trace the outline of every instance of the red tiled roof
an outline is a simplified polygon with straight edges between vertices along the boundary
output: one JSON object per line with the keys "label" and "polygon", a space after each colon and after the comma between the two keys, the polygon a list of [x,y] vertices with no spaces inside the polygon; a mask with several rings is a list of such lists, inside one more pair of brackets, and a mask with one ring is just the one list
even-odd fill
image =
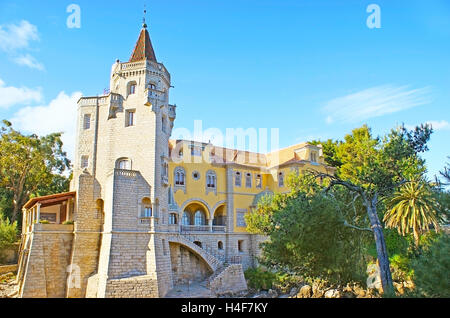
{"label": "red tiled roof", "polygon": [[155,54],[152,45],[149,34],[147,30],[144,25],[144,28],[142,29],[137,42],[134,49],[129,61],[130,62],[135,62],[147,59],[154,62],[157,62]]}
{"label": "red tiled roof", "polygon": [[62,201],[64,201],[70,198],[74,198],[76,194],[76,192],[67,192],[65,193],[55,194],[41,197],[33,198],[28,201],[24,206],[25,209],[28,209],[32,207],[37,203],[40,202],[41,204],[45,204],[56,203]]}

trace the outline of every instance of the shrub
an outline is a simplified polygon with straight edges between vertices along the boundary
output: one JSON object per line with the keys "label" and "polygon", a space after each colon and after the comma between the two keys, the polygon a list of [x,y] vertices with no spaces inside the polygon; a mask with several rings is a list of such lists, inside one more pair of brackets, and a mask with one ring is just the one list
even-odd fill
{"label": "shrub", "polygon": [[423,250],[422,254],[412,261],[412,267],[414,271],[414,282],[416,286],[416,294],[420,297],[446,298],[450,297],[450,277],[448,274],[450,270],[450,238],[447,234],[442,234],[436,240]]}
{"label": "shrub", "polygon": [[49,224],[51,223],[47,220],[40,220],[39,223],[42,224]]}
{"label": "shrub", "polygon": [[66,221],[61,224],[65,225],[73,225],[74,223],[74,221]]}
{"label": "shrub", "polygon": [[3,250],[9,247],[14,243],[16,242],[18,237],[17,222],[11,223],[10,222],[8,218],[4,218],[3,214],[0,213],[0,262],[3,262],[2,257],[3,259],[2,252]]}
{"label": "shrub", "polygon": [[270,272],[259,267],[257,268],[250,268],[245,271],[244,275],[248,282],[249,287],[256,290],[268,290],[272,288],[277,277],[276,273]]}

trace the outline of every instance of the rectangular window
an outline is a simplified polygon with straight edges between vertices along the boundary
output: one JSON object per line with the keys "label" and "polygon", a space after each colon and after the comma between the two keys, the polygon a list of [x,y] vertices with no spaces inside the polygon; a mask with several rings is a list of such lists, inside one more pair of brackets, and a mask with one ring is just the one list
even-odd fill
{"label": "rectangular window", "polygon": [[84,169],[88,167],[89,163],[89,157],[87,156],[82,156],[81,159],[81,168]]}
{"label": "rectangular window", "polygon": [[133,110],[128,110],[126,113],[126,125],[127,127],[136,125],[135,124],[135,111]]}
{"label": "rectangular window", "polygon": [[312,152],[310,156],[311,157],[311,161],[317,163],[317,154],[316,152]]}
{"label": "rectangular window", "polygon": [[238,251],[242,253],[243,251],[244,253],[244,242],[243,240],[239,240],[238,243]]}
{"label": "rectangular window", "polygon": [[130,87],[130,95],[132,95],[136,93],[136,84],[131,84]]}
{"label": "rectangular window", "polygon": [[91,121],[91,115],[89,114],[85,114],[84,117],[83,124],[83,128],[84,130],[88,130],[90,129]]}
{"label": "rectangular window", "polygon": [[237,227],[245,227],[247,226],[245,220],[245,215],[247,212],[247,210],[245,209],[237,209],[236,213],[237,221],[236,219],[237,225],[236,223]]}

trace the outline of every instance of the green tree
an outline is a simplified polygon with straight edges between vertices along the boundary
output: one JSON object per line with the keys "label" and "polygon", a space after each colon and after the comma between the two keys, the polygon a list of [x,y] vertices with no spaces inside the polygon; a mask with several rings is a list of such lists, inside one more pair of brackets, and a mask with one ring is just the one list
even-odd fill
{"label": "green tree", "polygon": [[55,133],[40,137],[35,135],[27,136],[13,129],[11,123],[4,120],[0,130],[0,187],[3,187],[12,197],[12,207],[11,218],[12,222],[16,221],[22,207],[30,197],[45,192],[48,188],[56,190],[59,185],[65,186],[62,174],[65,170],[70,168],[70,162],[67,158],[66,154],[62,149],[61,133]]}
{"label": "green tree", "polygon": [[342,142],[331,140],[333,139],[329,139],[326,141],[315,140],[310,142],[313,145],[322,145],[323,153],[325,162],[329,165],[335,167],[339,167],[343,164],[337,154],[337,151],[338,147],[341,143]]}
{"label": "green tree", "polygon": [[378,206],[383,203],[382,201],[392,195],[393,191],[407,181],[415,179],[426,171],[424,161],[420,158],[419,153],[429,150],[426,145],[432,133],[431,127],[427,125],[422,125],[411,131],[406,130],[404,126],[393,129],[385,138],[373,138],[370,129],[366,126],[353,130],[352,134],[346,135],[344,141],[337,146],[337,156],[342,164],[337,170],[336,175],[314,173],[317,177],[330,179],[328,190],[336,186],[345,187],[362,200],[374,237],[380,270],[381,281],[384,292],[389,295],[393,295],[393,286],[388,254],[383,233],[383,225],[380,221]]}
{"label": "green tree", "polygon": [[434,195],[425,182],[414,181],[403,185],[393,195],[389,202],[390,210],[384,216],[383,220],[388,228],[395,228],[404,236],[412,230],[414,237],[415,245],[418,246],[420,236],[424,231],[428,231],[431,224],[437,231],[439,227],[438,223],[440,218],[436,209],[437,205]]}
{"label": "green tree", "polygon": [[347,208],[361,203],[354,201],[352,195],[345,189],[334,189],[327,193],[323,192],[323,188],[311,174],[299,175],[289,175],[287,182],[292,192],[285,194],[276,194],[272,197],[265,197],[260,201],[256,210],[246,216],[247,228],[250,232],[269,236],[269,240],[263,244],[262,263],[268,266],[293,272],[306,276],[323,278],[332,283],[345,283],[353,281],[364,282],[365,278],[366,262],[364,249],[370,237],[370,229],[363,228],[367,223],[360,216],[361,207]]}

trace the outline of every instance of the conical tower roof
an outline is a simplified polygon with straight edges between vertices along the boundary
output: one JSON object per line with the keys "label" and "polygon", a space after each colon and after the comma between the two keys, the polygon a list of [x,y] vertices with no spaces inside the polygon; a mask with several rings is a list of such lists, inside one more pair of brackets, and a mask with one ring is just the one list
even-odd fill
{"label": "conical tower roof", "polygon": [[153,47],[150,38],[149,33],[147,30],[147,25],[144,23],[143,27],[141,31],[138,39],[132,54],[130,58],[129,62],[135,62],[147,59],[154,62],[157,62]]}

